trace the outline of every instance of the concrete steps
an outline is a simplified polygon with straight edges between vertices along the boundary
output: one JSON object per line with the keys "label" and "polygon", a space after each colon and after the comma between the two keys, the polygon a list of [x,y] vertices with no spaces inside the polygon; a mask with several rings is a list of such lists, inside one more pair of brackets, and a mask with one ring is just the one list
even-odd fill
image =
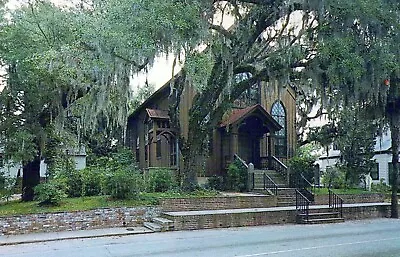
{"label": "concrete steps", "polygon": [[152,219],[152,222],[144,222],[143,225],[144,227],[149,229],[154,232],[164,232],[174,230],[174,221],[166,218],[161,217],[157,217]]}
{"label": "concrete steps", "polygon": [[302,224],[320,224],[335,223],[339,223],[344,222],[344,219],[341,217],[339,212],[330,211],[328,212],[322,212],[319,210],[312,210],[314,211],[308,214],[308,220],[306,214],[297,214],[297,223]]}
{"label": "concrete steps", "polygon": [[277,184],[279,188],[283,188],[287,187],[286,181],[285,180],[279,173],[274,170],[255,170],[254,173],[254,189],[257,190],[263,190],[264,188],[264,174],[266,174]]}

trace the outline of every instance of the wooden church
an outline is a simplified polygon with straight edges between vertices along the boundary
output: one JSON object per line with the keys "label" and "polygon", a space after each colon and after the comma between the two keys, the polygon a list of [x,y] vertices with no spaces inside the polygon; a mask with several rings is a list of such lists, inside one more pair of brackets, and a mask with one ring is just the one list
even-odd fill
{"label": "wooden church", "polygon": [[[236,100],[232,109],[226,112],[223,118],[213,132],[208,156],[199,156],[199,162],[206,165],[198,165],[206,168],[198,172],[199,176],[223,175],[228,165],[238,156],[247,163],[253,163],[256,169],[271,168],[272,162],[278,160],[283,163],[293,156],[296,143],[296,131],[295,127],[296,111],[296,90],[290,86],[283,87],[276,82],[259,81],[247,90]],[[170,83],[166,83],[146,100],[128,119],[127,134],[127,143],[134,151],[140,169],[163,168],[179,169],[181,162],[175,131],[171,128],[168,111],[169,105]],[[189,110],[196,91],[192,85],[185,85],[180,101],[180,119],[182,136],[187,135],[189,115]],[[242,77],[250,74],[238,74]]]}

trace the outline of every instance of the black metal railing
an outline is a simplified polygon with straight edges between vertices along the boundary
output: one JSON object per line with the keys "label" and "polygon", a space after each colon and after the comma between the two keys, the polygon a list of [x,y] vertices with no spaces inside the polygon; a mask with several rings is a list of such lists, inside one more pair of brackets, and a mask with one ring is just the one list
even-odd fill
{"label": "black metal railing", "polygon": [[247,183],[248,190],[253,190],[255,187],[255,176],[254,172],[249,173],[249,166],[239,155],[235,154],[234,156],[234,160],[238,160],[246,169],[248,173],[247,180],[248,180]]}
{"label": "black metal railing", "polygon": [[247,168],[248,168],[248,164],[241,158],[236,153],[234,156],[234,160],[238,160],[239,161]]}
{"label": "black metal railing", "polygon": [[300,188],[302,192],[307,198],[309,200],[312,202],[314,202],[315,196],[315,185],[310,182],[302,173],[300,176],[300,184],[299,188]]}
{"label": "black metal railing", "polygon": [[275,196],[278,195],[278,186],[271,178],[271,177],[264,173],[264,190],[270,190]]}
{"label": "black metal railing", "polygon": [[290,184],[289,182],[290,187],[293,187],[297,189],[312,202],[314,202],[315,196],[315,185],[313,184],[308,180],[306,178],[303,174],[292,174],[290,178]]}
{"label": "black metal railing", "polygon": [[281,174],[281,176],[286,180],[284,181],[288,181],[288,167],[276,157],[275,156],[271,156],[271,165],[270,169],[272,169],[276,171]]}
{"label": "black metal railing", "polygon": [[297,214],[303,214],[304,216],[304,220],[307,221],[309,220],[309,208],[310,202],[307,198],[307,197],[303,195],[300,191],[296,189],[296,208]]}
{"label": "black metal railing", "polygon": [[333,211],[338,212],[341,218],[343,218],[343,199],[340,197],[330,189],[328,190],[329,194],[329,206],[332,210]]}

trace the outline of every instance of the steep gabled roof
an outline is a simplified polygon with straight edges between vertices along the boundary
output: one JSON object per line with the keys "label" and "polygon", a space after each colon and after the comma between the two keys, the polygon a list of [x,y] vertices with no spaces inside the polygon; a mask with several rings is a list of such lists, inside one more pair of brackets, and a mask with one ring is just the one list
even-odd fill
{"label": "steep gabled roof", "polygon": [[154,119],[169,119],[168,111],[155,109],[150,109],[146,108],[146,111],[149,117],[149,118]]}
{"label": "steep gabled roof", "polygon": [[220,127],[225,127],[234,124],[239,123],[248,117],[252,115],[257,112],[261,114],[261,116],[264,120],[264,121],[268,123],[269,128],[272,132],[280,130],[282,127],[275,120],[261,105],[257,104],[256,105],[250,106],[243,109],[234,109],[230,115],[224,120],[220,123]]}

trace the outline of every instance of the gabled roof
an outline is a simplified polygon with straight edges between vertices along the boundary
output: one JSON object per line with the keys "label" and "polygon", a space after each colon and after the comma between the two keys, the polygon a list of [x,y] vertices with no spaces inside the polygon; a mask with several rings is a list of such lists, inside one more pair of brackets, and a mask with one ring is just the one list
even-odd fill
{"label": "gabled roof", "polygon": [[155,109],[150,109],[146,108],[146,111],[149,117],[149,118],[154,119],[169,119],[168,111]]}
{"label": "gabled roof", "polygon": [[275,120],[261,105],[257,104],[243,109],[234,109],[230,115],[224,120],[220,123],[220,127],[224,127],[241,122],[248,117],[258,112],[264,120],[266,123],[267,121],[270,131],[272,132],[280,130],[282,127]]}

